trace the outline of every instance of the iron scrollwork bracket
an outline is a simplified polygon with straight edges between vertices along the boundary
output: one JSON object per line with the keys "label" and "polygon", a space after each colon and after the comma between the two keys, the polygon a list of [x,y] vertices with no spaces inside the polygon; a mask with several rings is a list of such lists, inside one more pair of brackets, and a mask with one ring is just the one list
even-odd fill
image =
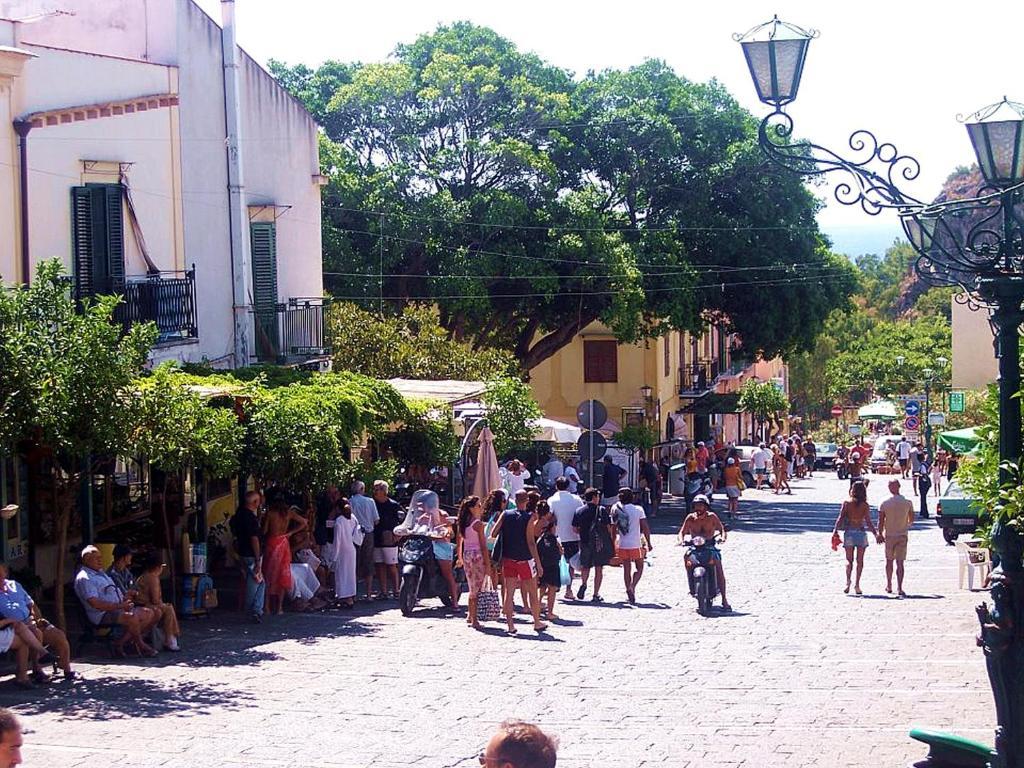
{"label": "iron scrollwork bracket", "polygon": [[872,132],[863,129],[852,132],[847,143],[853,155],[845,158],[832,150],[807,141],[793,141],[793,119],[779,108],[764,118],[759,127],[759,143],[766,156],[774,163],[792,172],[807,176],[822,176],[835,173],[843,177],[835,185],[833,193],[836,200],[843,205],[858,205],[868,215],[878,215],[882,210],[894,209],[898,211],[911,207],[923,207],[923,203],[900,190],[897,183],[913,181],[920,175],[920,164],[914,157],[900,152],[894,144],[880,141]]}

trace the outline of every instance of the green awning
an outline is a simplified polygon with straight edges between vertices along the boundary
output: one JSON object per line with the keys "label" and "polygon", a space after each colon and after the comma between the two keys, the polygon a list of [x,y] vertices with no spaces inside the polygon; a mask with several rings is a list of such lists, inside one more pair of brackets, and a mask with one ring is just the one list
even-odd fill
{"label": "green awning", "polygon": [[707,393],[681,409],[682,413],[704,416],[712,414],[733,414],[739,412],[739,393],[720,394],[716,393]]}
{"label": "green awning", "polygon": [[975,426],[963,429],[950,431],[940,433],[938,437],[938,446],[961,454],[970,452],[981,442],[980,437],[977,435]]}
{"label": "green awning", "polygon": [[858,411],[858,419],[864,421],[893,421],[897,419],[897,410],[895,405],[890,401],[884,400],[880,400],[875,402],[861,407]]}

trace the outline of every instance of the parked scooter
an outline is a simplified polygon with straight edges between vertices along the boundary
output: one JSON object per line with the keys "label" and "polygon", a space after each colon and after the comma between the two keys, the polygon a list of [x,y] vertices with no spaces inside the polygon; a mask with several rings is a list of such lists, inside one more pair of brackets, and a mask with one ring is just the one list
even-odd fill
{"label": "parked scooter", "polygon": [[709,474],[705,472],[703,473],[693,473],[687,476],[685,480],[684,491],[684,497],[687,515],[691,511],[693,499],[700,494],[706,495],[710,501],[713,495],[714,485]]}
{"label": "parked scooter", "polygon": [[686,561],[691,565],[686,569],[688,578],[690,593],[697,601],[697,610],[703,616],[710,615],[713,601],[719,594],[716,565],[710,562],[715,553],[714,549],[718,543],[717,537],[709,541],[702,536],[686,537],[683,542],[688,548],[685,554]]}
{"label": "parked scooter", "polygon": [[439,597],[446,607],[450,607],[452,603],[448,585],[441,573],[433,552],[433,538],[425,535],[415,535],[405,538],[401,543],[398,556],[401,579],[399,598],[400,608],[403,616],[410,616],[420,598]]}
{"label": "parked scooter", "polygon": [[420,598],[439,597],[446,607],[452,607],[452,597],[435,555],[434,548],[435,542],[447,542],[450,536],[449,527],[443,523],[437,494],[428,490],[419,490],[413,496],[405,519],[393,532],[402,538],[398,555],[401,583],[399,595],[401,613],[405,616],[410,616]]}

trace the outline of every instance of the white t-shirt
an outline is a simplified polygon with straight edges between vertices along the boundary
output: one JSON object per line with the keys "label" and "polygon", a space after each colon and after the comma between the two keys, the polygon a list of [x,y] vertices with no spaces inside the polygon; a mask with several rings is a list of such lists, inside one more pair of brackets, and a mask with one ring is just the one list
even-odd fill
{"label": "white t-shirt", "polygon": [[902,440],[897,444],[898,458],[902,460],[908,460],[910,453],[910,449],[911,447],[909,442],[905,440]]}
{"label": "white t-shirt", "polygon": [[579,541],[579,534],[572,528],[572,523],[575,512],[585,504],[580,497],[567,491],[558,491],[547,500],[556,520],[556,535],[561,543]]}
{"label": "white t-shirt", "polygon": [[522,468],[520,474],[516,474],[509,470],[504,470],[504,482],[505,486],[509,492],[510,498],[514,498],[515,494],[524,487],[526,482],[531,476],[529,470]]}
{"label": "white t-shirt", "polygon": [[553,487],[556,479],[563,474],[564,468],[563,463],[557,459],[553,459],[544,464],[543,469],[543,476],[544,480],[549,486]]}
{"label": "white t-shirt", "polygon": [[616,503],[612,508],[613,521],[617,526],[618,517],[625,515],[628,519],[628,531],[623,534],[620,527],[616,546],[621,549],[639,549],[641,545],[641,534],[640,521],[646,517],[643,508],[635,504],[622,504]]}
{"label": "white t-shirt", "polygon": [[564,467],[563,473],[569,482],[568,492],[575,495],[578,491],[578,487],[581,482],[580,476],[575,468],[568,465]]}
{"label": "white t-shirt", "polygon": [[766,469],[771,459],[772,454],[765,449],[758,448],[751,456],[751,463],[754,469]]}

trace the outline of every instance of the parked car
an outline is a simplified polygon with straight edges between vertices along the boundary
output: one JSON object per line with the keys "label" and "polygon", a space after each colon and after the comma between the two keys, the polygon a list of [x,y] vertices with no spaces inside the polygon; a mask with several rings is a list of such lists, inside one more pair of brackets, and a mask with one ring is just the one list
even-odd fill
{"label": "parked car", "polygon": [[900,435],[882,435],[876,439],[870,458],[870,472],[877,472],[888,464],[887,457],[888,449],[890,446],[894,449],[901,439]]}
{"label": "parked car", "polygon": [[978,522],[978,513],[974,500],[966,495],[956,479],[949,482],[939,500],[936,509],[936,520],[942,531],[944,540],[949,544],[953,544],[961,533],[972,533],[976,531]]}
{"label": "parked car", "polygon": [[835,463],[838,451],[838,445],[834,443],[815,443],[816,454],[815,457],[815,469],[822,469],[831,470],[835,468]]}

